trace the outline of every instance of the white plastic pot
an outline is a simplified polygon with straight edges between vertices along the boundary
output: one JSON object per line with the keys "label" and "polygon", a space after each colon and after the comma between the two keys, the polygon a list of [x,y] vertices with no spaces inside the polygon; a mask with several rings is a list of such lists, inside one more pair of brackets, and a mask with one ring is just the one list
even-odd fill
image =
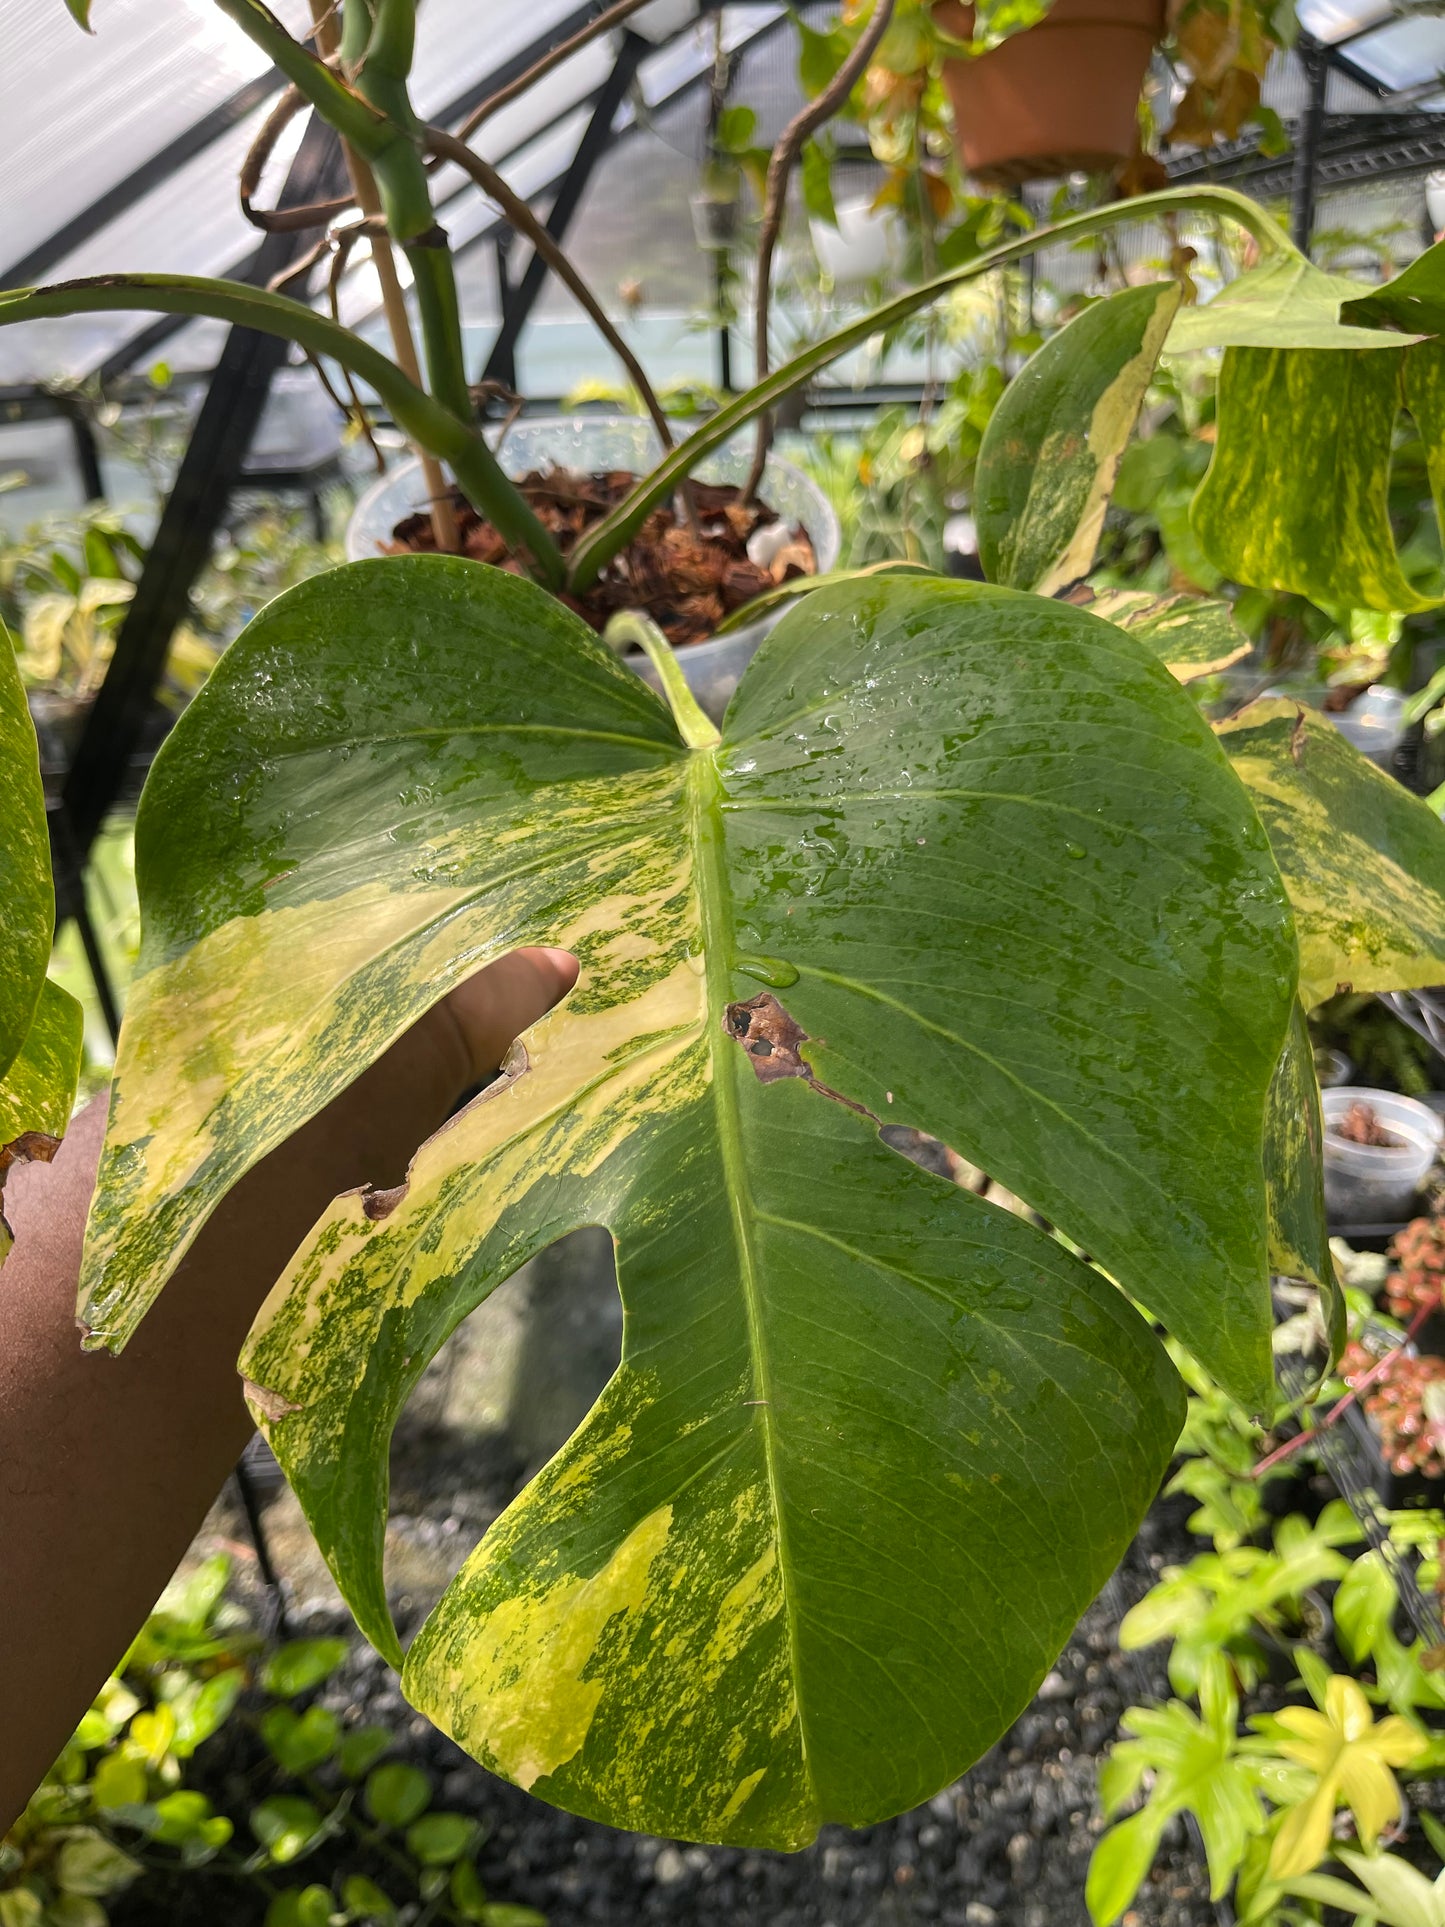
{"label": "white plastic pot", "polygon": [[[1421,1102],[1392,1092],[1342,1084],[1322,1092],[1324,1184],[1328,1219],[1332,1224],[1353,1225],[1393,1223],[1408,1217],[1445,1136],[1445,1120]],[[1357,1144],[1334,1134],[1330,1127],[1358,1102],[1369,1105],[1382,1127],[1401,1142],[1387,1146]]]}
{"label": "white plastic pot", "polygon": [[1404,736],[1403,711],[1407,698],[1403,692],[1381,685],[1370,685],[1344,712],[1326,712],[1327,718],[1353,746],[1378,763],[1386,763]]}
{"label": "white plastic pot", "polygon": [[904,227],[895,211],[875,208],[872,196],[860,196],[836,203],[837,226],[814,218],[809,225],[814,249],[822,269],[838,286],[851,286],[902,272],[905,252]]}
{"label": "white plastic pot", "polygon": [[[518,422],[507,436],[501,455],[509,474],[518,475],[555,463],[590,473],[623,469],[644,473],[657,462],[661,450],[651,423],[642,417],[545,417]],[[689,686],[706,712],[719,722],[745,667],[763,639],[788,608],[784,606],[720,638],[681,647],[677,656]],[[346,551],[349,560],[365,559],[385,552],[398,522],[427,507],[420,463],[409,459],[378,479],[359,499],[346,531]],[[789,524],[803,527],[811,541],[819,574],[836,567],[841,539],[837,517],[821,490],[796,467],[773,454],[765,470],[759,496]],[[705,460],[696,472],[702,482],[743,482],[751,462],[751,438],[746,436]],[[640,652],[627,655],[628,665],[657,687],[656,675]]]}

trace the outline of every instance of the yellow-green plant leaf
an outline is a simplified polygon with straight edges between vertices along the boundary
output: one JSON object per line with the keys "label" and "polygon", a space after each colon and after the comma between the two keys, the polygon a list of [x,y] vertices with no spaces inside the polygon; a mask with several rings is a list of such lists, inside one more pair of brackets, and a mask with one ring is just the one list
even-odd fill
{"label": "yellow-green plant leaf", "polygon": [[1287,904],[1258,819],[1194,704],[1147,649],[1107,622],[1038,596],[926,578],[872,578],[807,595],[767,640],[735,695],[722,741],[691,715],[685,731],[573,616],[529,583],[444,557],[356,564],[283,595],[234,644],[157,759],[137,825],[147,945],[122,1039],[106,1168],[91,1227],[89,1322],[111,1340],[129,1330],[225,1187],[464,975],[521,943],[560,943],[580,958],[577,989],[517,1046],[504,1076],[418,1152],[405,1186],[335,1201],[264,1308],[241,1361],[253,1402],[364,1629],[397,1661],[380,1566],[390,1428],[421,1371],[460,1320],[533,1253],[583,1223],[612,1229],[626,1314],[624,1364],[581,1431],[486,1536],[405,1658],[408,1695],[492,1767],[578,1813],[690,1837],[796,1846],[827,1819],[876,1820],[952,1779],[1016,1714],[1133,1528],[1178,1434],[1178,1391],[1155,1339],[1113,1285],[1035,1229],[895,1156],[879,1122],[917,1124],[992,1172],[1150,1303],[1244,1400],[1269,1398],[1263,1109],[1291,1013],[1296,955]]}
{"label": "yellow-green plant leaf", "polygon": [[1445,826],[1424,801],[1412,795],[1352,746],[1327,719],[1284,699],[1255,702],[1220,728],[1221,742],[1259,810],[1294,908],[1300,947],[1300,990],[1310,1007],[1345,989],[1376,991],[1419,987],[1445,981]]}
{"label": "yellow-green plant leaf", "polygon": [[1192,526],[1213,563],[1237,581],[1255,587],[1295,591],[1323,604],[1409,612],[1433,606],[1407,582],[1398,562],[1388,512],[1390,461],[1406,349],[1363,354],[1314,349],[1229,348],[1219,376],[1216,447],[1193,504]]}
{"label": "yellow-green plant leaf", "polygon": [[1409,1765],[1428,1749],[1424,1733],[1397,1714],[1377,1721],[1359,1684],[1345,1675],[1329,1677],[1323,1710],[1291,1706],[1253,1722],[1276,1742],[1283,1756],[1308,1768],[1317,1778],[1311,1794],[1285,1814],[1271,1848],[1269,1870],[1279,1881],[1310,1873],[1325,1857],[1330,1847],[1336,1804],[1350,1805],[1362,1842],[1373,1849],[1382,1828],[1401,1813],[1399,1789],[1392,1769]]}
{"label": "yellow-green plant leaf", "polygon": [[1181,1810],[1194,1813],[1206,1848],[1211,1899],[1228,1892],[1252,1839],[1267,1823],[1251,1766],[1237,1751],[1238,1702],[1224,1654],[1216,1649],[1206,1659],[1199,1682],[1200,1714],[1176,1699],[1163,1706],[1128,1708],[1121,1725],[1128,1738],[1115,1745],[1108,1761],[1108,1777],[1115,1784],[1139,1783],[1148,1772],[1152,1780],[1143,1810],[1106,1831],[1091,1857],[1085,1897],[1095,1927],[1111,1927],[1133,1900],[1146,1875],[1166,1825]]}
{"label": "yellow-green plant leaf", "polygon": [[46,979],[25,1043],[0,1081],[0,1265],[12,1247],[12,1235],[3,1214],[5,1182],[8,1171],[18,1162],[49,1162],[64,1135],[74,1103],[82,1055],[83,1015],[79,1004],[59,986]]}
{"label": "yellow-green plant leaf", "polygon": [[36,737],[17,666],[14,642],[8,629],[0,621],[0,796],[3,800],[4,829],[0,837],[0,899],[4,916],[4,943],[0,961],[0,1078],[4,1075],[26,1040],[45,978],[53,935],[54,907],[47,824]]}
{"label": "yellow-green plant leaf", "polygon": [[[1271,348],[1376,350],[1400,347],[1401,335],[1370,323],[1369,304],[1359,302],[1360,284],[1346,277],[1328,274],[1297,254],[1278,254],[1229,284],[1207,303],[1181,309],[1170,328],[1167,350],[1171,355],[1209,348]],[[1421,332],[1433,332],[1443,323],[1435,321]]]}
{"label": "yellow-green plant leaf", "polygon": [[1176,593],[1159,596],[1145,591],[1107,590],[1078,601],[1083,608],[1131,632],[1155,652],[1182,684],[1198,680],[1229,667],[1250,653],[1252,644],[1236,622],[1231,605],[1223,600]]}
{"label": "yellow-green plant leaf", "polygon": [[45,806],[35,732],[29,716],[10,631],[0,621],[0,798],[3,802],[4,830],[0,837],[0,903],[3,907],[4,946],[0,958],[0,1265],[12,1247],[12,1236],[3,1214],[5,1176],[16,1163],[52,1157],[68,1121],[79,1077],[82,1014],[72,998],[45,978],[55,919]]}
{"label": "yellow-green plant leaf", "polygon": [[1180,300],[1179,285],[1169,282],[1128,289],[1086,309],[1040,349],[1011,382],[988,423],[979,452],[974,496],[980,558],[989,579],[1048,595],[1085,575],[1092,564],[1114,480]]}

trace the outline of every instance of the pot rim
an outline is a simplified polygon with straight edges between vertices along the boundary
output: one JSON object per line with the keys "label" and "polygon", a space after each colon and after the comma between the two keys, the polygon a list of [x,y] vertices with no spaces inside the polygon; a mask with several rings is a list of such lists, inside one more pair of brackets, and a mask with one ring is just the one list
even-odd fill
{"label": "pot rim", "polygon": [[[768,469],[794,477],[812,492],[822,518],[822,527],[808,528],[820,574],[837,566],[843,536],[837,513],[817,483],[799,466],[773,450],[768,456]],[[347,522],[344,544],[348,561],[372,559],[378,551],[353,538],[358,523],[365,519],[364,513],[420,468],[420,457],[410,453],[374,479],[357,498]],[[571,430],[633,428],[651,436],[656,434],[646,417],[626,414],[561,414],[525,416],[515,425],[517,430]],[[703,459],[711,462],[727,452],[728,443]],[[689,650],[710,645],[690,644]]]}

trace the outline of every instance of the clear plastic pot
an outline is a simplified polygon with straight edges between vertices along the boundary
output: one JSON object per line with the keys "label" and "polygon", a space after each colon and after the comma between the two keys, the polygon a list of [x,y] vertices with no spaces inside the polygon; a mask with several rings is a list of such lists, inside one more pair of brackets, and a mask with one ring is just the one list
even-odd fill
{"label": "clear plastic pot", "polygon": [[[1445,1121],[1425,1104],[1396,1093],[1342,1084],[1322,1093],[1324,1128],[1324,1180],[1327,1214],[1332,1224],[1353,1225],[1395,1223],[1410,1216],[1419,1192],[1445,1138]],[[1401,1142],[1387,1146],[1358,1144],[1335,1135],[1331,1128],[1355,1103],[1366,1103],[1374,1112],[1381,1126]]]}
{"label": "clear plastic pot", "polygon": [[[555,463],[590,472],[620,469],[644,472],[659,459],[660,449],[652,424],[642,417],[579,416],[526,419],[513,426],[502,449],[503,464],[514,476]],[[719,723],[744,669],[762,640],[789,607],[786,602],[773,613],[717,639],[688,645],[677,652],[686,680],[706,712]],[[361,496],[347,528],[347,559],[365,559],[386,551],[398,522],[427,505],[419,462],[410,459],[389,470]],[[804,528],[811,541],[819,574],[837,567],[841,536],[836,514],[818,487],[794,465],[773,454],[769,459],[759,494],[787,523]],[[751,435],[745,435],[699,464],[698,477],[705,482],[743,482],[751,461]],[[640,652],[625,660],[656,687],[656,676]]]}

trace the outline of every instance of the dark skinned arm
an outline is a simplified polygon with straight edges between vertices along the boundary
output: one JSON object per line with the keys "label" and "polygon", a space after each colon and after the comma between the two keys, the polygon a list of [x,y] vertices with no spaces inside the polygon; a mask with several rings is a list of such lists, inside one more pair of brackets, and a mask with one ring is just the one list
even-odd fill
{"label": "dark skinned arm", "polygon": [[53,1164],[17,1167],[6,1185],[6,1213],[17,1239],[0,1281],[0,1832],[13,1821],[119,1660],[178,1564],[253,1429],[235,1367],[241,1344],[264,1297],[330,1199],[364,1183],[399,1183],[415,1150],[448,1116],[462,1092],[495,1069],[513,1038],[546,1011],[573,983],[577,966],[564,952],[517,951],[452,993],[321,1114],[258,1164],[218,1207],[134,1339],[120,1356],[80,1351],[74,1300],[85,1219],[100,1153],[106,1104],[98,1098],[74,1123]]}

